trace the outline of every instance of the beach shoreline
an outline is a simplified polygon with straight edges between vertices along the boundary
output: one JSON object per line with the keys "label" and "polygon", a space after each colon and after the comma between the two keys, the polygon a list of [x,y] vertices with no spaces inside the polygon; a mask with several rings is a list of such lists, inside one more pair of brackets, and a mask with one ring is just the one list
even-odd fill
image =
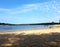
{"label": "beach shoreline", "polygon": [[56,27],[58,28],[48,28],[38,29],[40,28],[36,29],[32,29],[22,30],[18,30],[14,31],[16,30],[10,31],[3,31],[5,32],[1,31],[0,34],[18,34],[22,33],[27,34],[40,34],[38,33],[42,34],[45,33],[58,32],[60,33],[60,27]]}

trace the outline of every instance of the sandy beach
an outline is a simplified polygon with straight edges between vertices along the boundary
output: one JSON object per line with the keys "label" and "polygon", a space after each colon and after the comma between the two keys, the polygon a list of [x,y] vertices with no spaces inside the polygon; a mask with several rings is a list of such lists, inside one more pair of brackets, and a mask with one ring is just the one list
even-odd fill
{"label": "sandy beach", "polygon": [[20,31],[6,32],[0,32],[0,47],[60,47],[60,27],[56,27],[58,28],[51,28],[39,29],[25,30]]}
{"label": "sandy beach", "polygon": [[0,34],[25,34],[23,35],[32,34],[36,34],[36,35],[48,33],[53,33],[51,32],[55,33],[54,32],[60,33],[60,27],[56,27],[58,28],[51,28],[39,29],[35,29],[27,30],[23,30],[11,31],[12,32],[8,31],[4,32],[0,32]]}

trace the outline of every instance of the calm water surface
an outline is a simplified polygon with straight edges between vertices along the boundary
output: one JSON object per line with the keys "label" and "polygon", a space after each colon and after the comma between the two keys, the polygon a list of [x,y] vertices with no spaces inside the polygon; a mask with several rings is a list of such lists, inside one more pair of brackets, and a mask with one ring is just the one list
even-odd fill
{"label": "calm water surface", "polygon": [[22,30],[31,29],[42,28],[48,28],[50,26],[44,25],[32,25],[20,26],[6,26],[0,25],[0,31],[12,30]]}

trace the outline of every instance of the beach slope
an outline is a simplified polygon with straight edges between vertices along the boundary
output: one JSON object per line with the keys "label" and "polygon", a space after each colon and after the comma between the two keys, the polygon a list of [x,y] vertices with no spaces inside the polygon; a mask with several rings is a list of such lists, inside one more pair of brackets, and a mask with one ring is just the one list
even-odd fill
{"label": "beach slope", "polygon": [[59,27],[57,28],[49,28],[43,29],[39,29],[25,30],[19,31],[7,32],[9,31],[5,32],[0,32],[0,47],[60,47],[60,28]]}

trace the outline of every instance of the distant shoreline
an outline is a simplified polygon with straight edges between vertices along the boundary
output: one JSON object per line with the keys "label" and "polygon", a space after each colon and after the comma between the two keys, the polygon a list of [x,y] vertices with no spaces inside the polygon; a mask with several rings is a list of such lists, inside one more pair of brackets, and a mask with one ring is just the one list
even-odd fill
{"label": "distant shoreline", "polygon": [[57,25],[58,24],[59,26],[60,23],[56,23],[53,22],[49,23],[38,23],[26,24],[16,24],[4,23],[0,23],[0,25],[4,25],[13,26],[17,26],[21,25],[19,26],[24,25]]}
{"label": "distant shoreline", "polygon": [[37,30],[44,30],[49,29],[47,30],[54,29],[60,29],[60,25],[53,25],[57,27],[53,28],[36,28],[30,29],[26,29],[18,30],[20,29],[12,30],[0,30],[0,32],[13,32],[20,31],[18,32],[26,31]]}
{"label": "distant shoreline", "polygon": [[[52,32],[59,32],[60,33],[60,28],[57,27],[57,28],[43,28],[43,29],[39,29],[39,28],[38,29],[31,29],[31,30],[29,30],[27,29],[27,30],[13,30],[13,31],[4,31],[4,32],[0,32],[0,34],[20,34],[20,33],[23,33],[23,34],[37,34],[38,35],[39,33],[52,33]],[[38,34],[37,33],[38,33]]]}
{"label": "distant shoreline", "polygon": [[[46,27],[48,28],[37,28],[25,29],[18,29],[6,30],[0,30],[0,32],[12,32],[15,31],[13,32],[18,31],[25,31],[30,30],[34,30],[43,29],[41,30],[46,29],[52,29],[50,28]],[[51,28],[55,28],[57,27],[53,27]]]}

